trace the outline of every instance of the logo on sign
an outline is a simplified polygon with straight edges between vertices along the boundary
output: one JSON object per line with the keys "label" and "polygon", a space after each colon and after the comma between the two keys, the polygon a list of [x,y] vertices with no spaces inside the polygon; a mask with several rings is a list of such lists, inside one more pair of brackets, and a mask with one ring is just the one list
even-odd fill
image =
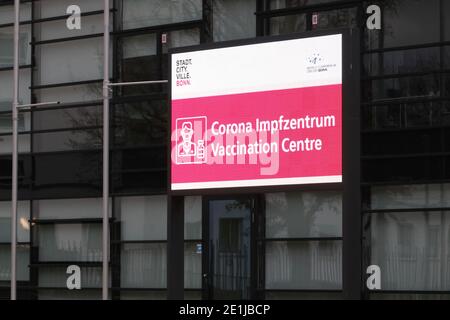
{"label": "logo on sign", "polygon": [[314,53],[307,58],[307,62],[309,63],[309,66],[307,66],[307,73],[313,73],[328,72],[331,68],[335,68],[337,66],[336,64],[328,63],[326,62],[324,57],[320,54],[318,53]]}
{"label": "logo on sign", "polygon": [[207,118],[203,116],[202,117],[180,118],[176,119],[176,126],[177,130],[176,137],[177,141],[176,148],[176,164],[199,164],[206,163],[207,159],[206,142]]}

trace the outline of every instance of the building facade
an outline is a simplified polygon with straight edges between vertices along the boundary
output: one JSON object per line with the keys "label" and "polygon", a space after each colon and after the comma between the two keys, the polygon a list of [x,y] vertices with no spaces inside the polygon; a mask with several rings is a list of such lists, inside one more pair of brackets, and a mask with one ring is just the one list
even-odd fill
{"label": "building facade", "polygon": [[[111,80],[115,82],[168,79],[169,49],[208,43],[343,28],[358,28],[360,35],[361,193],[360,212],[361,241],[352,248],[343,250],[343,229],[348,228],[342,208],[342,191],[338,188],[295,189],[236,195],[194,195],[181,198],[182,217],[173,215],[173,202],[168,200],[168,126],[169,120],[168,85],[164,84],[115,88],[111,93],[110,244],[110,295],[112,299],[157,299],[178,298],[193,299],[340,299],[349,297],[346,278],[354,269],[358,270],[350,282],[360,288],[355,299],[450,299],[450,0],[335,1],[329,0],[111,0]],[[20,104],[61,101],[59,105],[20,112],[19,123],[18,299],[100,299],[102,263],[102,125],[103,1],[81,0],[24,0],[21,5],[20,46]],[[9,299],[10,260],[11,170],[11,124],[13,41],[13,1],[0,0],[0,299]],[[78,265],[81,269],[81,290],[67,290],[68,265]],[[366,268],[371,265],[380,266],[381,290],[368,290]],[[372,4],[381,7],[381,29],[369,29],[367,8]],[[69,29],[67,7],[77,5],[81,10],[81,29]],[[345,264],[346,255],[360,257],[355,267]]]}

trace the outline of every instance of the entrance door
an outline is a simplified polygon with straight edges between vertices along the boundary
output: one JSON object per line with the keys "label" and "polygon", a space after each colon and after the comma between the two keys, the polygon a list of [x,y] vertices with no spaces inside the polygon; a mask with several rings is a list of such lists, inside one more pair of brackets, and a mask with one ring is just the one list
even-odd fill
{"label": "entrance door", "polygon": [[204,280],[203,285],[203,295],[205,299],[225,300],[232,299],[252,299],[254,295],[254,265],[252,256],[254,252],[253,238],[255,206],[255,197],[247,197],[211,198],[205,200],[204,218],[207,229],[204,236],[205,251],[203,257]]}

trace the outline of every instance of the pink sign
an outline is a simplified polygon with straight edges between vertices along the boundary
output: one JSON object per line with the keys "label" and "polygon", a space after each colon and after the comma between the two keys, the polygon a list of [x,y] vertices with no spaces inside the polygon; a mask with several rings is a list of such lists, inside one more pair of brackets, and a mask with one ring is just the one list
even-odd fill
{"label": "pink sign", "polygon": [[[179,190],[303,184],[334,183],[342,182],[342,86],[340,72],[340,55],[331,59],[322,55],[323,49],[306,54],[299,69],[300,73],[292,75],[292,68],[283,70],[287,77],[279,74],[280,62],[275,70],[265,70],[279,77],[279,81],[257,79],[249,84],[247,76],[254,77],[255,59],[251,57],[254,49],[263,50],[265,44],[231,48],[237,50],[244,48],[240,53],[241,59],[249,58],[244,67],[231,68],[233,51],[208,50],[191,53],[185,53],[172,57],[172,105],[171,190]],[[216,79],[211,84],[199,82],[211,72],[202,65],[207,59],[196,54],[209,55],[210,60],[220,59],[227,71],[222,75],[224,80]],[[304,45],[305,38],[269,44],[268,51],[273,47]],[[321,39],[325,42],[330,46],[329,39]],[[239,81],[237,74],[243,74]]]}

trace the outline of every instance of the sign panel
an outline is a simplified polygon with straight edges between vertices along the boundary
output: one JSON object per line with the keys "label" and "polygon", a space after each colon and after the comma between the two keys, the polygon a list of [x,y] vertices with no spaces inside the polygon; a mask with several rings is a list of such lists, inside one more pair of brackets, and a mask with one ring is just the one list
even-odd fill
{"label": "sign panel", "polygon": [[182,190],[306,184],[331,183],[342,183],[342,34],[309,38],[286,40],[172,54],[171,64],[171,190]]}

